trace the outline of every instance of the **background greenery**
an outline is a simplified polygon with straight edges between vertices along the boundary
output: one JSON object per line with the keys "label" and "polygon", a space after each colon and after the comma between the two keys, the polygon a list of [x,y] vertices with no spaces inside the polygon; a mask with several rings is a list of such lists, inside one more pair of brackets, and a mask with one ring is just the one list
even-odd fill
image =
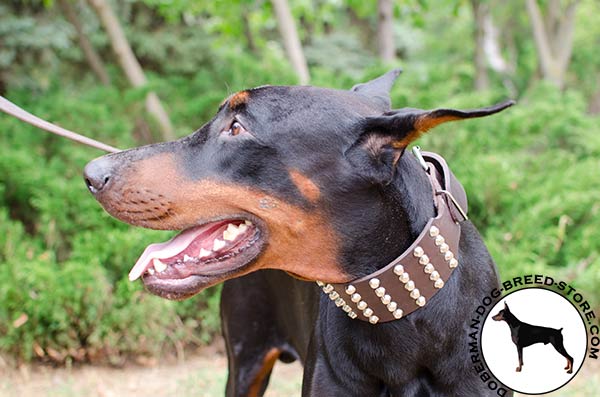
{"label": "background greenery", "polygon": [[[577,10],[573,55],[563,90],[541,79],[525,8],[520,0],[490,2],[493,16],[508,44],[501,49],[514,67],[508,75],[490,71],[490,88],[474,91],[473,18],[468,1],[403,1],[396,3],[394,25],[398,60],[390,65],[379,61],[371,40],[377,17],[375,1],[300,0],[290,1],[310,69],[312,85],[346,88],[400,65],[405,69],[392,93],[394,107],[466,107],[486,105],[513,96],[519,104],[497,117],[442,126],[420,141],[421,147],[444,154],[468,192],[472,220],[479,228],[504,278],[535,271],[570,281],[597,305],[600,301],[600,188],[600,118],[586,110],[599,88],[600,5],[595,0],[581,1]],[[85,164],[100,153],[47,134],[7,116],[0,116],[0,354],[10,361],[38,359],[61,363],[76,361],[108,362],[118,366],[131,356],[153,356],[194,344],[208,343],[218,332],[218,291],[213,289],[185,302],[169,302],[144,293],[140,283],[129,283],[126,273],[149,242],[167,239],[171,233],[144,230],[123,224],[106,215],[86,189],[80,174]],[[123,149],[160,139],[157,129],[144,110],[143,99],[150,88],[160,95],[180,137],[193,131],[210,118],[223,98],[239,89],[266,84],[292,84],[297,81],[278,39],[276,23],[269,2],[257,1],[132,0],[114,3],[132,46],[150,81],[146,87],[130,89],[111,52],[108,40],[92,11],[82,2],[74,2],[87,33],[108,68],[111,84],[105,87],[94,78],[74,40],[74,32],[53,1],[7,1],[0,5],[0,91],[5,96],[36,115]]]}

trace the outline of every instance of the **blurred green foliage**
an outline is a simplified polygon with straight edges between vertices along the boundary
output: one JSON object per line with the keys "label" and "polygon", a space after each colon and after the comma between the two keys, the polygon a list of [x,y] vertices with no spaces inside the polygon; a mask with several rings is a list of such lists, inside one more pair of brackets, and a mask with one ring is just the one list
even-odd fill
{"label": "blurred green foliage", "polygon": [[[145,230],[122,224],[106,214],[87,191],[80,175],[85,163],[101,153],[46,134],[12,118],[0,116],[0,352],[17,360],[41,359],[62,362],[89,360],[119,364],[132,355],[150,356],[191,344],[208,343],[218,331],[218,287],[185,302],[169,302],[145,293],[139,283],[130,283],[125,275],[148,243],[168,239],[172,233]],[[524,12],[515,2],[503,2],[495,17],[522,36],[513,50],[518,71],[511,77],[519,103],[510,110],[491,118],[444,125],[422,139],[420,146],[444,154],[468,192],[472,220],[480,230],[504,278],[534,272],[569,280],[598,304],[600,279],[600,119],[586,114],[587,100],[597,90],[599,26],[594,19],[600,8],[594,1],[581,2],[575,34],[575,46],[567,90],[561,91],[536,80],[535,55]],[[223,97],[240,89],[263,84],[292,84],[296,80],[278,45],[270,7],[242,0],[233,3],[232,8],[188,0],[168,2],[150,0],[119,3],[119,14],[128,21],[128,37],[150,77],[150,85],[163,100],[181,136],[191,132],[212,117]],[[85,65],[78,48],[70,44],[73,32],[56,10],[36,1],[0,6],[0,67],[8,98],[39,116],[123,149],[149,141],[142,101],[147,89],[128,89],[118,69],[109,62],[113,86],[99,86]],[[472,22],[467,5],[453,1],[439,2],[435,9],[425,1],[400,3],[398,13],[405,17],[397,23],[397,43],[404,71],[392,93],[394,107],[471,107],[491,104],[509,96],[503,77],[491,74],[492,87],[486,92],[473,92]],[[309,0],[296,3],[294,12],[303,17],[300,25],[314,85],[346,88],[386,71],[390,66],[377,63],[372,44],[364,41],[375,15],[374,2],[349,2],[349,8],[335,1],[317,2],[320,6],[313,9]],[[111,60],[107,42],[89,9],[79,8],[91,39],[104,59]],[[252,51],[235,10],[247,12],[256,43]],[[353,23],[353,18],[363,18],[364,25]]]}

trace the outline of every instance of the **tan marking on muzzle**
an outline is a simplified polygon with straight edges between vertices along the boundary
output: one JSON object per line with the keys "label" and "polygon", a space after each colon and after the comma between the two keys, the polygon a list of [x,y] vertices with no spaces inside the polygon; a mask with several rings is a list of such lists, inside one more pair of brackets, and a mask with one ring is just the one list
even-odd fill
{"label": "tan marking on muzzle", "polygon": [[[255,188],[212,179],[194,180],[187,179],[171,153],[162,153],[139,161],[125,171],[111,189],[110,195],[100,199],[102,204],[110,214],[130,224],[156,229],[181,230],[216,219],[248,213],[255,215],[266,224],[268,231],[268,242],[262,254],[246,273],[263,268],[280,269],[307,279],[338,283],[349,281],[349,276],[342,271],[338,261],[338,238],[324,214],[317,210],[306,211],[269,193]],[[139,203],[146,196],[153,199],[150,209],[159,208],[154,217],[145,212],[134,213],[132,201],[126,199],[130,190],[137,192],[135,200]],[[148,207],[138,203],[138,207]]]}
{"label": "tan marking on muzzle", "polygon": [[320,197],[320,190],[318,186],[309,178],[296,170],[289,171],[289,174],[291,179],[294,184],[300,192],[306,199],[312,203],[317,202]]}

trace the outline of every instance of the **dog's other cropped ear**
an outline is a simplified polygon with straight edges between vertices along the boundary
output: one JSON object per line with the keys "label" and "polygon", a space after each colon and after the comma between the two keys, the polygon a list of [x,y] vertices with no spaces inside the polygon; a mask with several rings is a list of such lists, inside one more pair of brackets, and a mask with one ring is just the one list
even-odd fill
{"label": "dog's other cropped ear", "polygon": [[391,107],[390,92],[393,84],[402,71],[399,67],[398,69],[394,69],[379,77],[368,82],[355,85],[351,90],[367,97],[374,101],[380,107],[382,111],[388,111]]}
{"label": "dog's other cropped ear", "polygon": [[360,124],[361,135],[351,148],[346,153],[346,157],[365,174],[376,182],[389,183],[393,178],[396,164],[408,145],[430,129],[440,124],[451,121],[488,116],[501,111],[513,105],[514,101],[510,100],[493,106],[469,110],[443,109],[425,110],[406,108],[387,112],[380,116],[370,117],[365,118]]}
{"label": "dog's other cropped ear", "polygon": [[427,111],[418,109],[405,108],[385,113],[381,116],[366,118],[364,127],[365,133],[374,133],[383,136],[388,137],[391,145],[397,149],[404,149],[412,142],[419,138],[423,134],[432,128],[446,122],[488,116],[501,111],[513,105],[515,101],[509,100],[493,106],[469,110],[443,109],[439,109]]}

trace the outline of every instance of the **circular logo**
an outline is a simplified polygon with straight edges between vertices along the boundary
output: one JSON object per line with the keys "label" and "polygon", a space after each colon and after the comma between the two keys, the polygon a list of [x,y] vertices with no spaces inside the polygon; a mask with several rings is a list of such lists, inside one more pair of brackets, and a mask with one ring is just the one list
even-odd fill
{"label": "circular logo", "polygon": [[529,288],[516,291],[503,298],[489,311],[484,323],[481,336],[481,348],[484,359],[489,369],[498,380],[511,389],[524,394],[541,394],[550,392],[560,388],[569,382],[579,370],[584,360],[587,346],[587,337],[585,325],[576,308],[563,296],[550,290],[539,288]]}

